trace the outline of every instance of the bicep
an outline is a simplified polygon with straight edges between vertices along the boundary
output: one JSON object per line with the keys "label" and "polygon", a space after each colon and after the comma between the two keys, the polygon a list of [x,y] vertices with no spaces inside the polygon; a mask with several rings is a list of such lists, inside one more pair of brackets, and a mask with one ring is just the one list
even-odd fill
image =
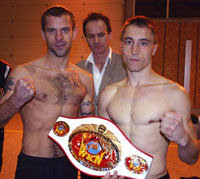
{"label": "bicep", "polygon": [[182,115],[183,122],[184,128],[190,136],[191,138],[195,138],[195,131],[194,127],[192,123],[191,116],[191,109],[192,107],[190,99],[188,94],[185,92],[186,93],[182,93],[182,96],[181,94],[180,99],[177,99],[175,105],[176,103],[175,107],[175,111],[180,114]]}
{"label": "bicep", "polygon": [[6,83],[4,87],[4,91],[1,97],[0,98],[0,103],[1,103],[9,98],[9,95],[10,97],[12,93],[13,93],[15,85],[15,79],[11,76],[9,76],[6,81]]}
{"label": "bicep", "polygon": [[110,119],[109,115],[107,111],[107,108],[109,101],[106,100],[108,99],[107,96],[104,91],[103,91],[100,96],[99,100],[99,104],[98,108],[99,116],[107,119]]}
{"label": "bicep", "polygon": [[17,67],[11,71],[8,76],[6,82],[4,86],[4,92],[0,99],[0,103],[2,103],[8,99],[14,92],[15,90],[15,86],[17,81],[24,76],[25,76],[24,69],[21,67]]}

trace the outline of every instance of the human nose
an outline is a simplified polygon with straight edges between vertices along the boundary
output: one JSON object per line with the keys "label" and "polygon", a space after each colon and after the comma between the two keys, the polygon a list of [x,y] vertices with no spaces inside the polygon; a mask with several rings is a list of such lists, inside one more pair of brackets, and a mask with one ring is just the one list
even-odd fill
{"label": "human nose", "polygon": [[63,39],[63,35],[62,32],[58,31],[56,34],[56,40],[62,40]]}
{"label": "human nose", "polygon": [[97,36],[94,37],[94,42],[97,43],[99,42],[99,37]]}
{"label": "human nose", "polygon": [[132,54],[138,54],[139,52],[140,47],[139,47],[138,43],[136,43],[132,45]]}

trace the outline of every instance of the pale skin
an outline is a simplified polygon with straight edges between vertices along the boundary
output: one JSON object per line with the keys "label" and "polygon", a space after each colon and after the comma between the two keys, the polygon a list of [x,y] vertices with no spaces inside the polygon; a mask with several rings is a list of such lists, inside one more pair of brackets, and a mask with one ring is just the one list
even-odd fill
{"label": "pale skin", "polygon": [[47,52],[46,56],[26,64],[19,66],[13,70],[9,77],[6,87],[6,91],[0,102],[0,115],[1,117],[0,122],[1,126],[5,125],[12,117],[15,113],[19,111],[21,115],[23,123],[23,130],[22,152],[27,155],[41,157],[47,157],[51,158],[64,156],[64,154],[60,148],[53,141],[48,138],[48,134],[59,116],[78,117],[79,112],[79,108],[83,116],[94,114],[92,101],[93,97],[93,85],[91,76],[76,66],[70,63],[68,59],[72,43],[76,36],[76,30],[72,28],[71,21],[68,15],[63,15],[59,17],[50,16],[46,17],[47,21],[45,29],[45,32],[42,32],[43,37],[47,44]]}
{"label": "pale skin", "polygon": [[[152,179],[159,178],[167,174],[166,158],[168,149],[170,142],[174,142],[178,144],[178,154],[180,159],[184,162],[191,164],[195,163],[198,159],[199,151],[199,143],[196,139],[195,131],[190,118],[191,114],[191,105],[189,97],[185,89],[176,83],[169,80],[155,73],[152,69],[152,56],[154,56],[158,47],[158,45],[154,43],[155,38],[151,30],[146,27],[139,27],[135,25],[130,25],[126,28],[122,38],[121,47],[123,60],[127,67],[128,77],[119,82],[107,87],[100,95],[99,112],[100,116],[113,120],[122,130],[132,142],[137,147],[143,151],[153,156],[153,161],[147,178]],[[106,179],[110,178],[109,174],[103,178]],[[111,177],[114,179],[118,176],[113,177]]]}
{"label": "pale skin", "polygon": [[112,37],[112,33],[110,32],[108,35],[107,28],[107,27],[104,21],[102,20],[96,20],[94,21],[89,21],[86,26],[85,28],[86,32],[86,40],[88,44],[89,47],[93,53],[94,57],[94,60],[96,65],[99,69],[101,71],[104,65],[109,52],[109,43]]}

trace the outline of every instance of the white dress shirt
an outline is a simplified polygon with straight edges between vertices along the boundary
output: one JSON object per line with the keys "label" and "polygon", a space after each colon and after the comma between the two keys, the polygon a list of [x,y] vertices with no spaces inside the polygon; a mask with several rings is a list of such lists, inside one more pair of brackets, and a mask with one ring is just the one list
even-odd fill
{"label": "white dress shirt", "polygon": [[95,64],[94,59],[93,53],[91,52],[86,61],[85,65],[86,65],[90,62],[92,64],[92,68],[93,74],[94,85],[96,96],[98,96],[99,92],[99,90],[103,76],[107,66],[111,61],[112,52],[112,48],[110,46],[109,51],[109,52],[104,65],[101,71],[98,68]]}

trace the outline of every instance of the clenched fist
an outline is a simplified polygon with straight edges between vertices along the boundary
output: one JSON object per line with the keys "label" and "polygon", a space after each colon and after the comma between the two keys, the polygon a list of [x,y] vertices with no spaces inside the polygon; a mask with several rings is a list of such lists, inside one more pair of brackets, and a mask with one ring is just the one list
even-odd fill
{"label": "clenched fist", "polygon": [[20,79],[16,82],[15,91],[14,89],[14,94],[13,94],[15,97],[16,102],[17,102],[21,105],[22,105],[31,100],[35,94],[35,88],[33,80],[28,76],[26,76],[21,79]]}
{"label": "clenched fist", "polygon": [[183,121],[182,117],[179,115],[173,112],[167,112],[162,118],[160,128],[161,132],[171,141],[181,145],[184,146],[188,139],[188,135],[184,128]]}

